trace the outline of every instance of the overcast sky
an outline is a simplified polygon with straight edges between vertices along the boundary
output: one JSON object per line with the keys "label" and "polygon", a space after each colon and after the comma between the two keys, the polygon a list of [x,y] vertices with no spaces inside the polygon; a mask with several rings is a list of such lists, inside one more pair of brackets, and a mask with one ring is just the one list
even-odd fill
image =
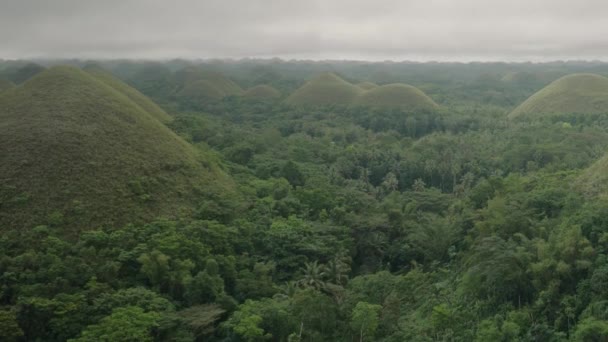
{"label": "overcast sky", "polygon": [[275,57],[305,59],[412,60],[463,61],[480,60],[538,61],[564,59],[595,59],[608,60],[608,0],[298,0],[0,0],[0,58],[68,57],[81,58],[212,58]]}

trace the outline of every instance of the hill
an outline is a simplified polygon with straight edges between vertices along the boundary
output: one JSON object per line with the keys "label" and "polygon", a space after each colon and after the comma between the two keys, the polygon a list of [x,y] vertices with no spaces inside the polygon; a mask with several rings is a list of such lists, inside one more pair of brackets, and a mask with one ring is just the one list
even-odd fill
{"label": "hill", "polygon": [[209,71],[194,67],[187,67],[176,72],[173,78],[173,80],[180,91],[184,88],[190,86],[194,83],[200,83],[200,81],[206,81],[207,84],[214,87],[218,93],[224,94],[224,96],[239,95],[243,93],[243,89],[237,84],[221,73],[213,71]]}
{"label": "hill", "polygon": [[141,107],[145,111],[160,121],[165,123],[170,121],[171,117],[156,104],[144,95],[134,88],[128,85],[108,72],[98,67],[84,68],[88,73],[112,88],[126,96],[132,101]]}
{"label": "hill", "polygon": [[589,197],[595,197],[599,196],[606,197],[608,196],[608,171],[608,154],[594,163],[589,167],[583,171],[574,184],[575,184],[574,189],[584,194]]}
{"label": "hill", "polygon": [[378,85],[372,82],[366,81],[364,82],[362,82],[355,84],[359,87],[364,90],[370,90],[375,88],[379,86]]}
{"label": "hill", "polygon": [[550,114],[589,114],[608,113],[608,78],[594,74],[572,74],[561,78],[553,82],[530,97],[509,114],[509,118],[515,118],[523,116]]}
{"label": "hill", "polygon": [[273,87],[266,85],[258,85],[253,87],[246,90],[243,94],[244,98],[255,99],[260,99],[260,100],[277,98],[281,96],[281,93]]}
{"label": "hill", "polygon": [[355,99],[354,105],[359,106],[390,108],[421,109],[435,109],[439,107],[434,101],[423,92],[415,87],[404,84],[391,84],[380,86],[364,92]]}
{"label": "hill", "polygon": [[39,74],[23,84],[0,95],[0,172],[0,227],[11,228],[29,227],[40,224],[56,224],[60,222],[67,227],[83,229],[107,225],[118,226],[131,222],[143,222],[159,216],[174,217],[193,212],[199,199],[206,196],[217,198],[232,191],[232,183],[206,155],[200,155],[187,143],[126,95],[88,73],[72,67],[55,67]]}
{"label": "hill", "polygon": [[176,94],[178,98],[183,99],[195,101],[202,100],[207,100],[211,99],[215,100],[219,100],[229,95],[216,87],[211,81],[205,80],[198,80],[190,83],[186,85]]}
{"label": "hill", "polygon": [[362,89],[344,80],[338,76],[332,73],[324,73],[307,82],[303,86],[298,89],[286,99],[286,103],[293,105],[306,105],[310,106],[331,105],[350,105],[356,97],[362,93]]}
{"label": "hill", "polygon": [[31,78],[41,72],[45,70],[45,68],[35,63],[29,63],[17,69],[10,77],[10,80],[16,84],[20,84]]}
{"label": "hill", "polygon": [[173,78],[174,86],[176,90],[175,95],[182,103],[187,103],[191,105],[198,105],[210,100],[220,100],[226,97],[231,96],[241,95],[243,92],[242,88],[222,74],[217,72],[208,71],[195,67],[188,67],[177,71]]}
{"label": "hill", "polygon": [[0,77],[0,92],[2,92],[11,89],[16,86],[10,81],[5,79],[1,79]]}

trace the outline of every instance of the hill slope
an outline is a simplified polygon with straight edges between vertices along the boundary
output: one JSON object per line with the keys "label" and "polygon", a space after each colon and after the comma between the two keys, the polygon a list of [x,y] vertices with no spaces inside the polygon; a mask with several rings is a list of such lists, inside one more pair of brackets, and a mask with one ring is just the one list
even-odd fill
{"label": "hill slope", "polygon": [[338,76],[332,73],[325,73],[314,78],[306,83],[287,98],[286,103],[293,105],[307,105],[311,106],[330,105],[350,105],[357,96],[363,92],[362,89],[344,80]]}
{"label": "hill slope", "polygon": [[13,83],[8,80],[2,79],[0,77],[0,92],[14,88],[15,86]]}
{"label": "hill slope", "polygon": [[176,72],[173,79],[180,96],[189,96],[207,98],[215,98],[217,99],[233,95],[240,95],[244,92],[241,87],[221,73],[203,70],[195,67],[187,67]]}
{"label": "hill slope", "polygon": [[100,68],[93,67],[85,70],[90,74],[107,85],[113,88],[117,91],[127,96],[131,100],[141,107],[145,111],[162,122],[169,122],[172,118],[156,104],[144,95],[134,88],[128,85],[108,72]]}
{"label": "hill slope", "polygon": [[280,97],[281,93],[273,87],[266,85],[258,85],[253,87],[246,90],[243,94],[244,97],[252,99],[271,99]]}
{"label": "hill slope", "polygon": [[384,108],[426,109],[435,109],[439,107],[434,101],[423,92],[417,88],[406,84],[390,84],[388,85],[379,86],[364,92],[355,99],[354,105]]}
{"label": "hill slope", "polygon": [[575,187],[574,188],[589,197],[594,197],[599,196],[608,197],[608,153],[582,172],[575,183]]}
{"label": "hill slope", "polygon": [[587,114],[608,113],[608,78],[594,74],[572,74],[561,78],[553,82],[530,97],[509,114],[509,118],[515,118],[523,116],[534,115],[567,113],[578,114]]}
{"label": "hill slope", "polygon": [[64,226],[83,229],[106,225],[116,226],[131,222],[141,222],[160,216],[174,217],[178,215],[191,213],[198,198],[205,196],[217,197],[232,190],[232,182],[210,160],[202,159],[193,148],[128,97],[82,70],[69,67],[56,67],[41,73],[22,85],[0,95],[0,168],[0,227],[20,228],[63,221]]}
{"label": "hill slope", "polygon": [[11,81],[16,84],[20,84],[31,78],[41,72],[45,70],[45,68],[35,63],[28,63],[15,71],[11,76]]}

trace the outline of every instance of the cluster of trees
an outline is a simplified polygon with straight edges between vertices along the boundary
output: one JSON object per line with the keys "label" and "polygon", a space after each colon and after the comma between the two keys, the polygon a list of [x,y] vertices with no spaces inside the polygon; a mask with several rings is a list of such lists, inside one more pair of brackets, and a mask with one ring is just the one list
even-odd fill
{"label": "cluster of trees", "polygon": [[238,184],[242,203],[228,206],[206,201],[192,217],[84,231],[76,235],[53,220],[36,228],[4,227],[0,242],[0,341],[495,341],[608,341],[608,200],[586,198],[576,190],[576,177],[608,149],[608,124],[603,117],[554,117],[538,122],[507,122],[505,109],[491,105],[469,105],[428,113],[337,108],[298,109],[271,102],[252,103],[229,97],[200,110],[184,111],[177,103],[171,128],[199,148],[214,153]]}

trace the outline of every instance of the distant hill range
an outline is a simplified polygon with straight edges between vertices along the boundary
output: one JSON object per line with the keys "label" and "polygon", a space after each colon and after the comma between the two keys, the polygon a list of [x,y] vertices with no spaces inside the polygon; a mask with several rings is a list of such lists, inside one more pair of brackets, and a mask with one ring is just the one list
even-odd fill
{"label": "distant hill range", "polygon": [[354,85],[332,73],[324,73],[307,82],[286,99],[286,103],[295,106],[313,106],[334,105],[357,106],[379,108],[397,108],[411,110],[430,110],[440,108],[437,104],[423,92],[417,88],[410,85],[398,83],[379,86],[370,82],[364,82]]}

